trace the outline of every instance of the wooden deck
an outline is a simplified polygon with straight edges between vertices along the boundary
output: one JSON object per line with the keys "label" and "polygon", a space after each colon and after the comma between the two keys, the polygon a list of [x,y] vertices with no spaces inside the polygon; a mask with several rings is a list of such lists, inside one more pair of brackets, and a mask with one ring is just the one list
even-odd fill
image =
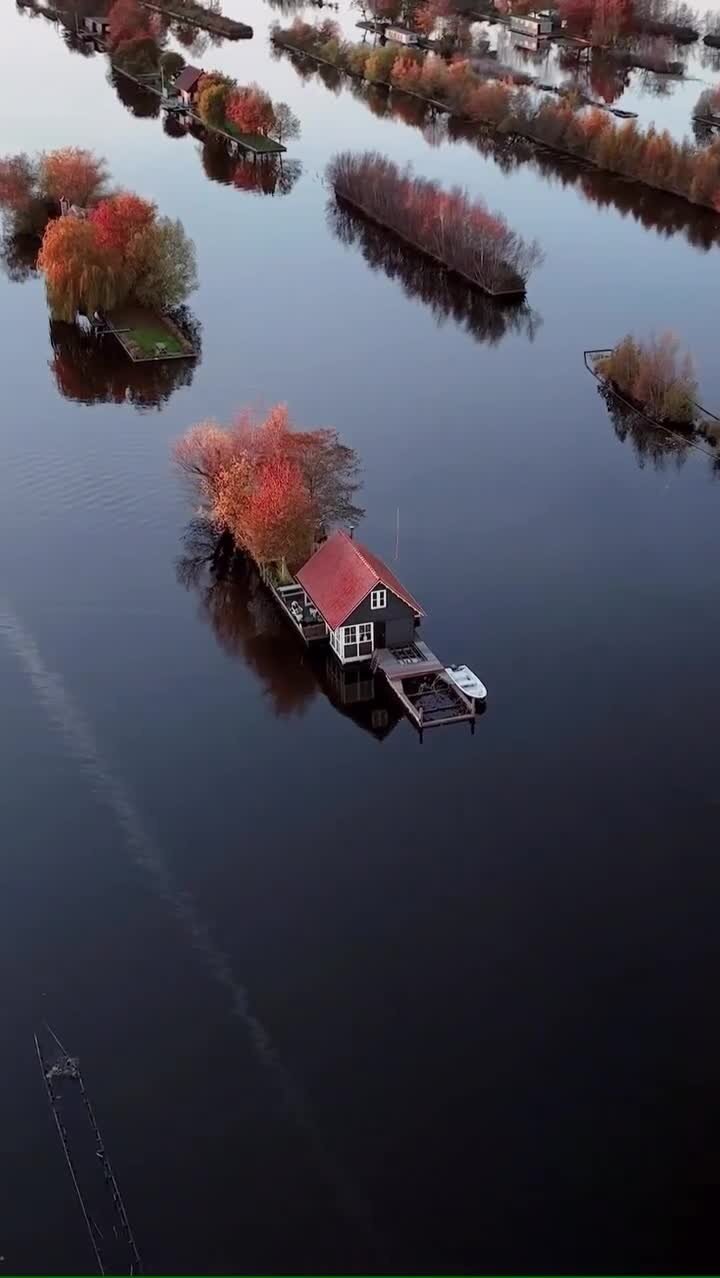
{"label": "wooden deck", "polygon": [[400,702],[405,712],[421,733],[427,728],[461,722],[470,722],[473,729],[476,715],[474,704],[448,676],[440,659],[420,640],[416,639],[413,644],[399,649],[377,649],[372,659],[372,669],[385,675],[390,689]]}
{"label": "wooden deck", "polygon": [[327,629],[316,610],[308,603],[304,590],[297,584],[278,585],[266,569],[260,568],[260,576],[283,612],[303,639],[306,644],[316,643],[327,639]]}

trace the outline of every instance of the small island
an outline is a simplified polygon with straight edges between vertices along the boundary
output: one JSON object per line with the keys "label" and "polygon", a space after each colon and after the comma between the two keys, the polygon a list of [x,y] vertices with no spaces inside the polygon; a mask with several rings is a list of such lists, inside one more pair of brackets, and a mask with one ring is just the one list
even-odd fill
{"label": "small island", "polygon": [[337,197],[389,230],[416,249],[495,298],[511,300],[524,297],[528,275],[543,259],[538,242],[527,243],[509,227],[501,215],[489,212],[482,200],[471,201],[467,195],[457,190],[445,192],[437,183],[414,177],[410,168],[401,170],[389,160],[374,152],[355,155],[346,152],[336,156],[327,167],[327,179]]}
{"label": "small island", "polygon": [[69,147],[30,158],[23,154],[0,159],[0,203],[8,234],[37,244],[37,266],[44,276],[52,319],[72,323],[84,316],[98,336],[113,334],[132,361],[187,358],[196,354],[186,326],[177,322],[172,313],[197,286],[195,248],[179,221],[158,215],[157,205],[131,192],[109,192],[107,171],[103,160],[81,148]]}
{"label": "small island", "polygon": [[672,433],[680,433],[688,443],[703,439],[713,446],[720,444],[720,419],[697,403],[698,387],[694,364],[691,355],[681,353],[678,339],[672,332],[665,332],[644,342],[628,334],[613,349],[585,351],[585,365],[599,383],[601,392],[611,410],[619,403],[624,409],[642,417],[648,423]]}
{"label": "small island", "polygon": [[[205,521],[218,540],[217,554],[227,558],[235,553],[249,557],[285,618],[308,646],[325,645],[342,668],[361,664],[380,675],[420,733],[426,728],[464,721],[474,727],[476,714],[484,708],[474,698],[486,696],[484,686],[471,675],[479,691],[470,693],[459,679],[459,667],[445,667],[416,633],[425,611],[384,562],[354,539],[353,528],[364,512],[355,504],[359,465],[355,450],[342,443],[335,430],[296,431],[284,405],[276,405],[260,422],[244,411],[227,430],[212,422],[193,427],[175,446],[175,460],[190,483],[194,502],[200,501]],[[350,524],[349,534],[339,525]]]}

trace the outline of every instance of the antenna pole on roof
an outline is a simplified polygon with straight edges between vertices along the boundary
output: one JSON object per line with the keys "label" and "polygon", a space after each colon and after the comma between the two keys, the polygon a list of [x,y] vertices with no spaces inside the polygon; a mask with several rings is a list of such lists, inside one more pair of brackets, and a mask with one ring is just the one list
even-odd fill
{"label": "antenna pole on roof", "polygon": [[351,540],[354,538],[354,534],[355,526],[354,524],[349,524],[349,536]]}
{"label": "antenna pole on roof", "polygon": [[396,533],[395,556],[395,561],[399,560],[400,531],[400,511],[398,505],[396,512]]}

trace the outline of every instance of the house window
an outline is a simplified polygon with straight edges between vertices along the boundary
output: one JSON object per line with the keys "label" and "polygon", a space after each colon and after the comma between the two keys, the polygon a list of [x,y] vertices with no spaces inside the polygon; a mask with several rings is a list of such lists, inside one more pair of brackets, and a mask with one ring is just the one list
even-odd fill
{"label": "house window", "polygon": [[381,589],[376,589],[371,592],[371,609],[384,609],[387,604],[387,590],[383,588]]}
{"label": "house window", "polygon": [[330,633],[330,640],[332,648],[343,661],[363,659],[372,655],[373,647],[373,623],[362,623],[354,625],[344,626]]}

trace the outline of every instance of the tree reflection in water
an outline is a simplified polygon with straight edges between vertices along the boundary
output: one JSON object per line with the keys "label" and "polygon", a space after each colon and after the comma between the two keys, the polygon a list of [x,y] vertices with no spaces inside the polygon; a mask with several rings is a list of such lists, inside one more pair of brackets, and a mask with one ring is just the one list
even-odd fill
{"label": "tree reflection in water", "polygon": [[211,137],[203,141],[201,152],[202,163],[206,175],[210,180],[259,195],[286,195],[291,191],[301,174],[302,169],[299,161],[278,156],[270,156],[261,160],[254,160],[230,154],[225,144],[221,139]]}
{"label": "tree reflection in water", "polygon": [[160,113],[160,99],[157,95],[120,73],[115,68],[111,68],[108,74],[109,83],[113,86],[119,99],[129,112],[138,118],[157,118]]}
{"label": "tree reflection in water", "polygon": [[191,59],[199,59],[208,49],[211,42],[209,33],[191,25],[176,24],[170,26],[171,33]]}
{"label": "tree reflection in water", "polygon": [[184,538],[185,551],[175,567],[179,583],[198,595],[200,616],[208,622],[220,647],[231,657],[241,660],[256,676],[278,718],[302,714],[321,691],[340,712],[378,739],[384,739],[401,717],[398,709],[377,691],[374,678],[366,666],[343,669],[324,645],[309,650],[282,615],[251,560],[235,551],[232,539],[226,534],[218,534],[206,520],[199,518],[190,522]]}
{"label": "tree reflection in water", "polygon": [[[597,389],[605,403],[617,438],[622,442],[630,441],[640,469],[644,468],[648,462],[658,471],[663,471],[672,466],[677,470],[681,469],[697,444],[707,453],[711,453],[711,446],[697,430],[690,428],[687,432],[671,431],[660,426],[654,426],[643,416],[621,402],[607,387],[600,385]],[[720,479],[720,468],[715,457],[711,456],[712,474]]]}
{"label": "tree reflection in water", "polygon": [[64,398],[83,404],[112,403],[129,403],[139,410],[158,408],[168,400],[175,390],[191,384],[200,355],[201,332],[199,323],[184,306],[172,311],[173,320],[187,333],[199,354],[193,359],[176,359],[133,363],[113,336],[95,337],[84,323],[70,324],[58,321],[50,321],[50,337],[53,353],[50,364],[58,389]]}
{"label": "tree reflection in water", "polygon": [[558,181],[562,186],[576,186],[587,200],[601,207],[612,207],[625,216],[630,216],[644,227],[668,238],[681,232],[694,247],[707,251],[720,242],[720,221],[714,212],[636,182],[630,183],[610,173],[580,165],[533,146],[531,142],[518,138],[501,139],[491,132],[474,128],[452,119],[449,124],[450,136],[468,141],[484,154],[494,159],[504,171],[509,172],[525,164],[531,164],[546,178]]}
{"label": "tree reflection in water", "polygon": [[40,242],[36,236],[13,233],[12,227],[8,227],[0,238],[0,268],[5,276],[13,283],[22,283],[37,274],[37,258],[39,250]]}
{"label": "tree reflection in water", "polygon": [[[439,145],[445,141],[465,141],[493,160],[506,173],[525,165],[533,165],[544,178],[577,187],[586,199],[603,207],[612,206],[624,216],[631,216],[646,228],[668,237],[682,232],[694,247],[708,250],[720,241],[720,220],[712,211],[635,182],[631,183],[609,173],[593,169],[539,148],[522,138],[502,135],[495,130],[463,122],[455,117],[448,117],[400,93],[392,94],[385,87],[371,85],[341,76],[340,91],[348,91],[379,117],[390,115],[421,131],[430,145]],[[306,81],[320,77],[319,68],[310,61],[287,50],[275,48],[277,58],[287,58],[300,78]],[[331,68],[333,83],[338,73]]]}
{"label": "tree reflection in water", "polygon": [[350,206],[333,198],[329,201],[327,210],[328,224],[335,235],[346,245],[357,246],[371,269],[381,270],[390,278],[398,281],[409,298],[420,300],[430,308],[438,326],[450,318],[477,340],[492,345],[499,343],[509,333],[521,334],[532,341],[543,320],[526,302],[501,304],[465,282],[426,256],[413,250],[390,232],[354,212]]}

